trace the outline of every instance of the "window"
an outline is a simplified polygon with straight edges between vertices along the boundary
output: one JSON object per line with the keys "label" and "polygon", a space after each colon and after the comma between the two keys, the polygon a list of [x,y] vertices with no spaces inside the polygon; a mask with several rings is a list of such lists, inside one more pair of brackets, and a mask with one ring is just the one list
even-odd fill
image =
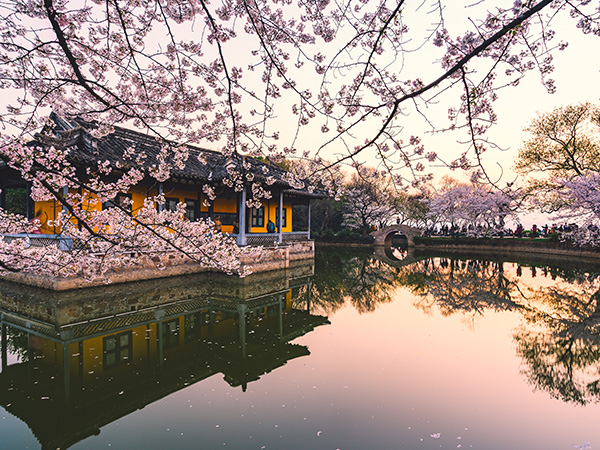
{"label": "window", "polygon": [[192,221],[196,221],[198,217],[197,210],[197,201],[195,200],[189,199],[185,199],[186,207],[185,212],[185,216],[188,220]]}
{"label": "window", "polygon": [[259,207],[261,208],[252,208],[251,222],[251,226],[254,227],[262,227],[264,226],[264,222],[265,210],[264,206]]}
{"label": "window", "polygon": [[[287,210],[284,206],[282,216],[283,223],[283,227],[281,228],[286,228],[287,226]],[[279,226],[279,207],[276,207],[276,224],[278,228]]]}
{"label": "window", "polygon": [[103,203],[103,209],[107,209],[112,208],[116,206],[119,206],[123,208],[127,211],[131,213],[132,209],[132,194],[127,194],[120,193],[110,201]]}
{"label": "window", "polygon": [[185,320],[184,324],[185,328],[185,338],[186,342],[194,340],[200,339],[201,335],[202,325],[207,322],[206,318],[207,314],[206,312],[196,312],[198,313],[189,314],[185,316]]}
{"label": "window", "polygon": [[233,222],[237,220],[237,213],[222,213],[216,212],[213,214],[222,216],[221,217],[221,221],[223,225],[232,225],[235,223]]}
{"label": "window", "polygon": [[170,211],[176,211],[179,200],[178,198],[165,197],[165,210]]}
{"label": "window", "polygon": [[127,363],[130,359],[132,355],[132,331],[127,331],[114,335],[103,338],[103,355],[104,367],[108,368]]}
{"label": "window", "polygon": [[163,322],[163,342],[164,348],[168,348],[176,346],[179,344],[179,319],[175,319]]}

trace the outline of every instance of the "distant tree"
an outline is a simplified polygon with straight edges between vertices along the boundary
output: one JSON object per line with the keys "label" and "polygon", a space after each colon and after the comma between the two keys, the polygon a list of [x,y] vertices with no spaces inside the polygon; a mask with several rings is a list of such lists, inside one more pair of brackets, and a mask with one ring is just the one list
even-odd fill
{"label": "distant tree", "polygon": [[437,195],[433,197],[429,203],[429,214],[432,222],[445,223],[460,226],[477,228],[481,226],[486,230],[503,229],[507,218],[514,214],[512,197],[509,193],[492,189],[487,186],[472,184],[459,184],[451,185]]}
{"label": "distant tree", "polygon": [[399,192],[392,198],[393,212],[400,224],[405,224],[417,227],[421,227],[425,226],[428,220],[429,204],[429,200],[426,194],[422,193],[418,194],[411,194],[404,192]]}
{"label": "distant tree", "polygon": [[557,108],[534,119],[527,130],[532,136],[519,151],[515,166],[518,172],[527,175],[528,183],[527,189],[529,196],[534,199],[533,204],[548,212],[557,211],[564,207],[566,198],[557,194],[564,188],[560,180],[569,179],[592,172],[600,172],[600,108],[589,103]]}
{"label": "distant tree", "polygon": [[563,235],[570,239],[577,245],[592,246],[596,246],[600,245],[600,173],[590,172],[589,173],[569,179],[555,179],[555,182],[562,187],[555,194],[558,203],[562,205],[560,212],[557,215],[557,219],[563,220],[572,223],[578,224]]}
{"label": "distant tree", "polygon": [[385,226],[391,219],[393,212],[392,196],[390,192],[390,181],[388,177],[374,169],[359,166],[356,173],[352,177],[350,182],[347,186],[344,198],[344,224],[349,227],[361,230],[364,236],[374,226]]}
{"label": "distant tree", "polygon": [[344,216],[343,213],[344,204],[342,200],[337,200],[333,198],[327,198],[312,201],[311,212],[311,230],[319,234],[324,234],[328,231],[335,232],[339,232],[343,227]]}

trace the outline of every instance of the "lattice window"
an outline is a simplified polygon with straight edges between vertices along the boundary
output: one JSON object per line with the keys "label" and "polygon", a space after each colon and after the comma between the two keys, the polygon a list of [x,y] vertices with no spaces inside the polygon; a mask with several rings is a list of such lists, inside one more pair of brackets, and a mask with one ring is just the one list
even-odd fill
{"label": "lattice window", "polygon": [[265,208],[266,207],[262,206],[259,208],[252,208],[251,219],[251,226],[254,227],[263,227],[264,225],[265,212]]}

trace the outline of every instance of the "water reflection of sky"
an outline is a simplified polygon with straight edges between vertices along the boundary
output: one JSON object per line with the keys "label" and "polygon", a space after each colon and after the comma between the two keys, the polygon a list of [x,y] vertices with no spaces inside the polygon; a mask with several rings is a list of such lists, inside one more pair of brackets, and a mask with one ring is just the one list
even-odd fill
{"label": "water reflection of sky", "polygon": [[[206,448],[339,449],[392,448],[568,449],[600,447],[600,431],[596,422],[600,412],[600,398],[594,382],[600,379],[600,360],[596,338],[596,292],[599,286],[590,269],[564,266],[551,270],[539,262],[534,263],[466,263],[448,258],[416,258],[396,267],[367,253],[330,251],[317,255],[315,273],[308,283],[300,283],[288,293],[289,315],[304,311],[308,290],[313,316],[327,316],[330,324],[314,328],[289,342],[287,351],[305,347],[310,354],[290,359],[247,384],[246,390],[225,380],[222,371],[189,383],[111,422],[98,424],[99,434],[74,444],[72,448],[90,449],[103,448]],[[2,412],[0,435],[13,448],[40,448],[24,423],[9,413]],[[274,340],[264,339],[264,350],[283,348]],[[224,365],[241,364],[239,360],[224,359]]]}

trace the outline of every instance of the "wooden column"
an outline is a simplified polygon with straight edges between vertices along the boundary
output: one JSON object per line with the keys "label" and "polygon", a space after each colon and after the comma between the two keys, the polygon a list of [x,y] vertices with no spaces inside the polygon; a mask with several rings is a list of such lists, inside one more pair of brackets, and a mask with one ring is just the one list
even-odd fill
{"label": "wooden column", "polygon": [[[63,186],[61,194],[62,194],[63,202],[66,202],[67,197],[69,192],[69,190],[68,186]],[[61,212],[64,212],[68,214],[68,211],[65,205],[63,204],[60,205],[61,209]],[[55,214],[55,219],[56,217],[56,212]]]}
{"label": "wooden column", "polygon": [[26,191],[26,217],[27,219],[31,219],[34,217],[35,213],[33,210],[31,196],[31,182],[27,182]]}
{"label": "wooden column", "polygon": [[238,205],[238,209],[239,223],[238,225],[239,231],[237,239],[237,244],[241,246],[247,245],[246,230],[247,227],[246,222],[246,188],[245,185],[239,195],[240,200]]}
{"label": "wooden column", "polygon": [[279,197],[278,219],[278,243],[282,243],[283,241],[282,231],[283,225],[283,191],[281,191]]}
{"label": "wooden column", "polygon": [[309,198],[308,202],[307,215],[307,219],[308,239],[310,239],[311,225],[311,199]]}
{"label": "wooden column", "polygon": [[[164,191],[164,187],[163,182],[159,182],[158,187],[158,194],[159,196],[163,195]],[[165,206],[163,202],[162,204],[156,205],[159,207],[157,208],[158,212],[159,212],[163,211]]]}

